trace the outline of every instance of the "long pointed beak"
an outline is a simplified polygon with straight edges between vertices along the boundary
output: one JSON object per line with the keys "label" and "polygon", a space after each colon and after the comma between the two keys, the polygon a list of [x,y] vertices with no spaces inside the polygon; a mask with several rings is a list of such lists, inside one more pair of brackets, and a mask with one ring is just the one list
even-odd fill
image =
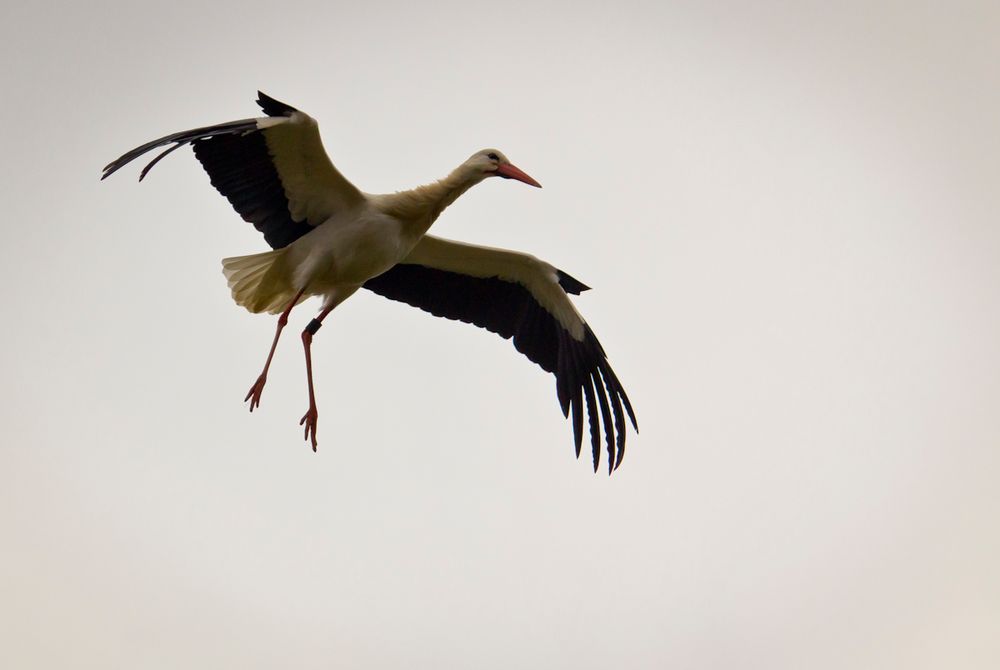
{"label": "long pointed beak", "polygon": [[541,184],[517,167],[509,163],[498,165],[495,172],[497,175],[505,178],[517,180],[535,187],[541,188]]}

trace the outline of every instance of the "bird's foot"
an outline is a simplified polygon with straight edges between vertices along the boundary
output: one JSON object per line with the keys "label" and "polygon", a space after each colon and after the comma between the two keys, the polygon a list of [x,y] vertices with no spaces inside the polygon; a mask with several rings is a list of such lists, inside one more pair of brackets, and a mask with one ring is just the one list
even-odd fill
{"label": "bird's foot", "polygon": [[267,379],[266,374],[262,374],[257,379],[249,391],[244,399],[244,402],[250,401],[250,410],[252,413],[254,409],[260,405],[260,400],[265,383]]}
{"label": "bird's foot", "polygon": [[311,405],[308,411],[302,418],[299,425],[304,427],[304,438],[308,441],[311,439],[312,448],[314,452],[317,451],[317,439],[316,434],[317,428],[318,412],[315,405]]}

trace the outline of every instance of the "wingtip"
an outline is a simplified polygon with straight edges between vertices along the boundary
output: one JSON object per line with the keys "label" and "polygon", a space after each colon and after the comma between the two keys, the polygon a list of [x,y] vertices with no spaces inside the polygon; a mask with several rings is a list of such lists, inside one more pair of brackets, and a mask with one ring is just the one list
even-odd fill
{"label": "wingtip", "polygon": [[578,295],[585,291],[591,290],[591,288],[562,270],[558,270],[556,271],[558,282],[563,289],[563,290],[570,294]]}
{"label": "wingtip", "polygon": [[294,113],[300,111],[295,108],[272,97],[258,90],[258,97],[256,101],[262,110],[269,116],[290,116]]}
{"label": "wingtip", "polygon": [[622,463],[625,451],[625,444],[623,439],[618,447],[618,451],[612,471],[617,470]]}

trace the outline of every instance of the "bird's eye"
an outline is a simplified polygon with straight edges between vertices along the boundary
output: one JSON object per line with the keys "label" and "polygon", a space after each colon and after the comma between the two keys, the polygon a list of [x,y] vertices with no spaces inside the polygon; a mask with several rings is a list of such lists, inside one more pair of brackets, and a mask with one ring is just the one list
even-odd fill
{"label": "bird's eye", "polygon": [[490,152],[492,153],[487,154],[488,158],[492,160],[499,160],[498,156],[496,153]]}

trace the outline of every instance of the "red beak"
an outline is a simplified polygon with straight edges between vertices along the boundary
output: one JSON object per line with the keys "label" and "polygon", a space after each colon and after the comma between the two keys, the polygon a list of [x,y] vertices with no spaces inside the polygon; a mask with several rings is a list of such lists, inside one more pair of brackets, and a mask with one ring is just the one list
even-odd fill
{"label": "red beak", "polygon": [[535,187],[541,188],[541,184],[524,172],[512,164],[506,163],[498,166],[495,172],[497,175],[505,178],[517,180]]}

